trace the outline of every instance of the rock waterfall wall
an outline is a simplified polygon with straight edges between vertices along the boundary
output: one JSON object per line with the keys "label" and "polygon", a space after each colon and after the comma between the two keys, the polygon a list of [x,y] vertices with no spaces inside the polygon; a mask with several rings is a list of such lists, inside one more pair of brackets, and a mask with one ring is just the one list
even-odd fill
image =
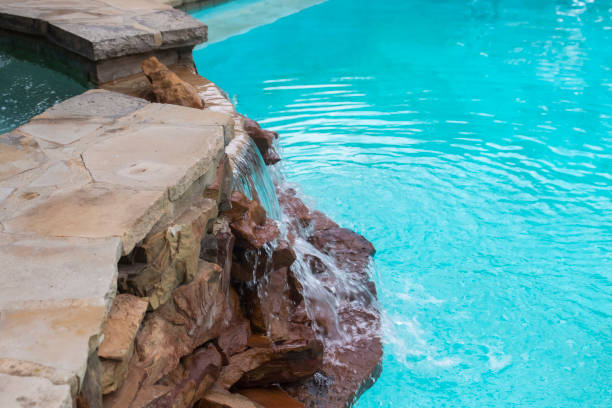
{"label": "rock waterfall wall", "polygon": [[[139,245],[119,262],[119,293],[113,305],[101,349],[104,397],[104,406],[197,407],[280,406],[341,407],[349,405],[364,386],[378,374],[381,349],[374,284],[369,279],[370,258],[375,249],[365,238],[339,226],[323,214],[308,208],[296,192],[279,179],[274,186],[265,167],[281,160],[274,148],[275,133],[261,129],[257,123],[238,114],[216,86],[200,77],[191,68],[176,66],[169,70],[177,77],[163,89],[150,79],[136,78],[108,85],[115,90],[129,85],[130,91],[166,103],[178,81],[193,87],[207,109],[223,110],[234,118],[234,136],[226,148],[226,156],[218,165],[214,181],[203,193],[204,199],[173,220],[152,230]],[[114,352],[105,346],[118,337],[125,342]],[[287,405],[277,405],[280,398]]]}

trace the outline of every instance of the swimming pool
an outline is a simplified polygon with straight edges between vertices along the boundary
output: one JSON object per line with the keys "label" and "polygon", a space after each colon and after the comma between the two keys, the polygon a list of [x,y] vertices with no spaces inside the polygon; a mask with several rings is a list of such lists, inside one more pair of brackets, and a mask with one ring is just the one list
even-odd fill
{"label": "swimming pool", "polygon": [[26,122],[32,117],[41,113],[46,109],[61,101],[85,91],[87,87],[68,76],[47,66],[45,60],[23,51],[16,53],[7,46],[0,44],[0,134],[7,132]]}
{"label": "swimming pool", "polygon": [[[284,173],[334,219],[368,237],[376,247],[376,281],[386,320],[383,372],[377,383],[361,397],[357,407],[473,407],[506,406],[549,407],[612,407],[612,354],[611,345],[612,269],[612,3],[592,1],[499,0],[471,1],[390,0],[382,2],[358,0],[331,0],[194,52],[199,72],[228,91],[242,112],[280,133]],[[198,15],[206,23],[206,12]]]}

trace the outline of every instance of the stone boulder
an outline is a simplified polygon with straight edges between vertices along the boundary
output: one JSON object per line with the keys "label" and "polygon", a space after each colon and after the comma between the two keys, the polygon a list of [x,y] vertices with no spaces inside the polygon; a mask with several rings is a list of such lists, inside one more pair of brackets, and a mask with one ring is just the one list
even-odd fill
{"label": "stone boulder", "polygon": [[134,251],[141,251],[140,255],[136,254],[134,259],[125,260],[120,263],[118,284],[120,292],[125,292],[143,297],[147,297],[152,308],[156,309],[165,303],[170,299],[173,290],[182,284],[190,282],[197,272],[202,238],[205,232],[209,221],[217,215],[216,202],[206,198],[194,203],[172,222],[149,233],[141,245]]}
{"label": "stone boulder", "polygon": [[227,291],[229,287],[231,279],[232,261],[233,251],[234,253],[235,238],[231,231],[228,220],[224,217],[219,217],[214,220],[211,233],[203,237],[200,246],[200,258],[206,261],[218,264],[223,269],[222,280],[223,291]]}
{"label": "stone boulder", "polygon": [[107,394],[114,391],[122,385],[127,375],[128,364],[133,354],[135,338],[141,322],[147,310],[148,301],[129,294],[120,294],[115,297],[109,313],[104,331],[104,339],[98,350],[98,355],[101,359],[102,383],[102,394]]}
{"label": "stone boulder", "polygon": [[233,186],[232,171],[229,159],[225,153],[217,167],[217,171],[212,184],[206,187],[204,194],[205,197],[213,199],[219,203],[218,207],[221,211],[231,209],[231,198],[230,198]]}
{"label": "stone boulder", "polygon": [[290,188],[285,189],[281,188],[277,188],[277,194],[281,208],[292,224],[294,228],[306,228],[311,225],[313,218],[309,209],[297,195],[297,193],[294,189]]}
{"label": "stone boulder", "polygon": [[231,196],[232,208],[222,214],[229,219],[231,229],[237,238],[236,245],[245,248],[261,249],[266,244],[278,237],[280,233],[276,224],[272,219],[266,217],[265,209],[255,200],[250,200],[242,193],[238,191],[234,191]]}
{"label": "stone boulder", "polygon": [[296,259],[296,254],[287,241],[279,239],[277,243],[271,244],[267,248],[257,249],[251,249],[237,248],[234,253],[231,275],[233,283],[240,283],[253,282],[259,280],[263,277],[271,270],[279,269],[285,267],[290,267]]}
{"label": "stone boulder", "polygon": [[[240,388],[260,387],[280,383],[292,383],[310,377],[322,367],[323,361],[323,343],[318,340],[314,339],[309,341],[289,344],[276,345],[269,349],[272,353],[271,358],[261,364],[257,367],[244,372],[236,384]],[[231,366],[233,361],[230,360],[230,366]]]}
{"label": "stone boulder", "polygon": [[167,376],[154,385],[142,388],[137,395],[135,401],[131,404],[135,408],[139,406],[145,406],[149,408],[190,408],[198,401],[202,399],[207,392],[214,384],[219,374],[223,359],[213,344],[208,345],[198,349],[191,354],[183,358],[178,366]]}
{"label": "stone boulder", "polygon": [[283,267],[270,272],[254,286],[247,286],[242,288],[243,294],[242,298],[243,306],[254,330],[260,333],[267,334],[274,343],[283,343],[314,338],[314,333],[308,320],[305,324],[301,318],[295,318],[298,313],[297,306],[302,297],[295,294],[300,292],[300,288],[295,287],[296,281],[289,278],[290,273],[288,267]]}
{"label": "stone boulder", "polygon": [[144,60],[141,65],[142,70],[151,83],[153,92],[157,102],[161,103],[172,104],[201,109],[205,107],[195,87],[179,78],[175,73],[170,70],[155,57],[153,56]]}
{"label": "stone boulder", "polygon": [[263,158],[266,165],[271,165],[276,163],[281,160],[274,147],[274,140],[278,138],[278,133],[271,131],[262,129],[257,122],[245,116],[242,116],[244,120],[244,129],[255,143]]}
{"label": "stone boulder", "polygon": [[218,265],[200,261],[197,275],[192,282],[181,286],[173,291],[171,299],[157,310],[148,314],[143,322],[143,326],[136,338],[136,355],[140,364],[145,367],[144,372],[146,374],[145,385],[152,385],[175,369],[179,362],[180,358],[189,354],[197,347],[212,339],[218,337],[231,319],[231,312],[228,308],[227,293],[222,292],[221,281],[221,269]]}
{"label": "stone boulder", "polygon": [[224,364],[228,363],[230,357],[247,349],[248,345],[248,341],[251,336],[251,328],[250,321],[243,317],[239,296],[234,289],[230,286],[228,302],[232,314],[232,318],[227,328],[222,331],[216,342],[224,360]]}
{"label": "stone boulder", "polygon": [[375,251],[373,245],[365,238],[349,229],[338,227],[333,227],[326,229],[317,230],[307,239],[311,244],[322,252],[333,257],[341,268],[352,269],[356,267],[360,269],[366,269],[371,257]]}

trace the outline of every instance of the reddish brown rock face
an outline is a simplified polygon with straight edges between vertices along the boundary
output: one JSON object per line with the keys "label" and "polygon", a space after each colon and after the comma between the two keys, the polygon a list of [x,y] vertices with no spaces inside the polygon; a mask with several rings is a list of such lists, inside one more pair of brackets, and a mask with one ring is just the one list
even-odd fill
{"label": "reddish brown rock face", "polygon": [[[306,407],[327,408],[344,408],[373,383],[380,372],[380,360],[382,356],[382,343],[378,335],[380,323],[378,313],[371,303],[375,294],[375,287],[369,279],[368,270],[371,255],[375,252],[373,245],[362,236],[350,230],[340,227],[326,215],[318,211],[310,211],[293,190],[289,189],[284,191],[279,191],[279,200],[284,213],[291,219],[296,221],[290,224],[291,232],[297,236],[302,236],[317,249],[332,259],[354,286],[349,292],[345,291],[344,284],[330,273],[329,268],[319,256],[311,254],[306,255],[303,260],[320,284],[347,300],[335,316],[336,322],[341,329],[352,334],[347,338],[343,338],[336,330],[325,330],[323,335],[326,341],[335,341],[338,346],[324,350],[329,357],[325,359],[317,374],[302,381],[282,386],[294,397],[305,403]],[[325,328],[330,326],[332,317],[327,314],[327,309],[315,307],[312,311],[319,326]]]}
{"label": "reddish brown rock face", "polygon": [[361,270],[366,269],[369,263],[370,257],[375,251],[373,245],[362,236],[346,228],[334,227],[329,229],[317,230],[307,239],[311,244],[322,252],[333,257],[338,265],[341,269],[354,270]]}
{"label": "reddish brown rock face", "polygon": [[217,341],[219,347],[227,361],[232,356],[243,351],[247,348],[249,338],[251,334],[250,322],[240,316],[238,317],[230,323],[230,327],[222,332]]}
{"label": "reddish brown rock face", "polygon": [[252,370],[245,372],[236,385],[241,388],[245,388],[263,386],[278,383],[291,383],[311,376],[321,367],[323,360],[323,345],[321,341],[317,340],[312,340],[305,343],[284,344],[272,348],[273,353],[271,359]]}
{"label": "reddish brown rock face", "polygon": [[228,322],[227,297],[220,289],[221,279],[221,269],[218,265],[201,262],[199,271],[194,280],[188,284],[179,287],[172,293],[172,300],[163,305],[156,311],[147,315],[136,340],[136,348],[138,360],[145,368],[147,385],[152,385],[176,368],[181,357],[190,354],[195,348],[209,340],[218,337],[221,332]]}
{"label": "reddish brown rock face", "polygon": [[103,394],[108,394],[121,386],[127,375],[128,362],[132,358],[134,341],[141,322],[148,306],[148,302],[138,297],[128,294],[120,294],[115,297],[107,321],[104,332],[104,340],[98,350],[98,355],[101,359],[102,389]]}
{"label": "reddish brown rock face", "polygon": [[179,78],[175,73],[171,71],[155,57],[148,57],[141,65],[143,71],[151,83],[154,95],[155,95],[157,102],[178,105],[200,109],[204,107],[203,103],[197,91],[193,86]]}
{"label": "reddish brown rock face", "polygon": [[274,140],[278,138],[278,133],[262,129],[257,122],[243,115],[244,123],[244,127],[246,131],[257,146],[263,158],[266,165],[274,164],[281,160],[274,148]]}
{"label": "reddish brown rock face", "polygon": [[267,217],[264,208],[255,200],[250,200],[242,193],[238,191],[234,191],[231,196],[232,208],[223,213],[229,220],[232,231],[236,236],[237,240],[236,244],[243,248],[249,248],[260,249],[267,243],[278,237],[279,231],[275,222]]}
{"label": "reddish brown rock face", "polygon": [[310,226],[313,220],[312,215],[308,207],[296,195],[296,191],[290,188],[288,189],[277,189],[277,193],[280,205],[284,212],[288,217],[291,222],[297,221],[297,224],[294,224],[294,228],[302,227],[303,228]]}

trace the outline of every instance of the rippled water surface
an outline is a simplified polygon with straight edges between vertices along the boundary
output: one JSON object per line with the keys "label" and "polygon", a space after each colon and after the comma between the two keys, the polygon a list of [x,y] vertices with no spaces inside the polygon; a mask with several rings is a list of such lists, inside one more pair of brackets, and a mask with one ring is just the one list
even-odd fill
{"label": "rippled water surface", "polygon": [[42,112],[53,105],[63,100],[83,92],[86,88],[66,75],[46,67],[42,59],[30,56],[26,59],[17,57],[0,46],[0,134],[7,132],[26,122],[32,117]]}
{"label": "rippled water surface", "polygon": [[280,133],[285,175],[329,215],[366,236],[376,247],[376,280],[386,316],[384,368],[380,380],[359,400],[357,407],[439,407],[443,406],[612,407],[612,173],[612,1],[510,0],[470,1],[392,0],[331,0],[197,51],[195,57],[200,72],[223,87],[246,114]]}

